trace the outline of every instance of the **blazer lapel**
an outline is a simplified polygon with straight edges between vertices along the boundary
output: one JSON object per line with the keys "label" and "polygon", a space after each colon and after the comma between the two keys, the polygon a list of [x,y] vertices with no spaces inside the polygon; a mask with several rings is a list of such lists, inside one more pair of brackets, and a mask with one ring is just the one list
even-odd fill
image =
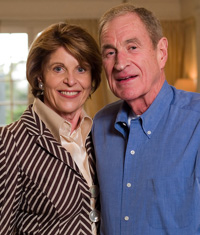
{"label": "blazer lapel", "polygon": [[71,168],[81,175],[79,169],[76,164],[73,160],[69,152],[66,151],[55,139],[51,133],[46,127],[44,123],[40,120],[37,114],[33,111],[32,106],[31,104],[26,111],[24,113],[21,118],[21,119],[24,123],[30,135],[34,135],[38,137],[36,141],[41,147],[45,149],[52,155],[60,160],[66,164]]}
{"label": "blazer lapel", "polygon": [[92,178],[94,184],[98,184],[97,180],[96,171],[96,161],[95,157],[93,144],[92,141],[91,133],[90,133],[87,138],[86,141],[86,150],[88,154],[88,157],[90,158],[88,158],[90,170]]}

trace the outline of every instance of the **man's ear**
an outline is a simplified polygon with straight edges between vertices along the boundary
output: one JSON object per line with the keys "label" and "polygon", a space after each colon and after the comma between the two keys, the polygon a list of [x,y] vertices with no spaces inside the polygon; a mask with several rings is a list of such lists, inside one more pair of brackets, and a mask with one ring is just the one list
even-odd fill
{"label": "man's ear", "polygon": [[160,67],[160,69],[163,69],[165,66],[168,56],[168,42],[167,38],[163,37],[159,40],[159,41],[157,45],[157,50],[158,60]]}

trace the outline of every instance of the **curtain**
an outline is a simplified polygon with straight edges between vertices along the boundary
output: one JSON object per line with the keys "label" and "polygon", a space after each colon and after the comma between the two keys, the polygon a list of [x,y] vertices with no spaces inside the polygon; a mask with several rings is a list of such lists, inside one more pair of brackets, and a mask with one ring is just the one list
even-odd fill
{"label": "curtain", "polygon": [[182,78],[186,78],[197,79],[197,66],[196,43],[196,39],[195,20],[196,19],[192,18],[184,20],[168,21],[161,21],[163,29],[163,34],[167,37],[169,45],[168,46],[168,60],[166,64],[165,71],[167,81],[173,86],[177,79]]}
{"label": "curtain", "polygon": [[185,38],[184,45],[183,64],[182,70],[184,71],[182,73],[183,77],[194,79],[197,79],[197,55],[196,30],[195,19],[193,18],[186,20],[183,21],[184,27],[184,40]]}

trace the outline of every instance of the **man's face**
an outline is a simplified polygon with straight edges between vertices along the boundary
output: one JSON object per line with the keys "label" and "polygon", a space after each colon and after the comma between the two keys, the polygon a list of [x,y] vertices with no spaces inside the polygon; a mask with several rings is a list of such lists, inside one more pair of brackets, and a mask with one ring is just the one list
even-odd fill
{"label": "man's face", "polygon": [[101,48],[103,60],[103,64],[110,88],[116,96],[130,103],[138,98],[150,99],[158,93],[164,81],[164,74],[163,70],[167,57],[167,42],[165,38],[162,38],[158,43],[157,48],[154,48],[148,32],[144,24],[136,14],[129,13],[125,15],[119,16],[108,22],[104,26],[101,35]]}

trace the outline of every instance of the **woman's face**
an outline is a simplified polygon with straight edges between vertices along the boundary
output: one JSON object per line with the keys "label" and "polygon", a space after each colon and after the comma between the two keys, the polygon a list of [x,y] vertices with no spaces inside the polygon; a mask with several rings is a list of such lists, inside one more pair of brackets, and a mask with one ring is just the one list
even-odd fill
{"label": "woman's face", "polygon": [[44,90],[44,103],[54,111],[65,119],[72,118],[76,115],[80,115],[82,108],[90,93],[91,89],[92,82],[91,71],[90,65],[86,63],[84,66],[81,66],[77,60],[62,47],[59,47],[56,51],[51,54],[49,60],[46,64],[44,70],[43,76]]}

